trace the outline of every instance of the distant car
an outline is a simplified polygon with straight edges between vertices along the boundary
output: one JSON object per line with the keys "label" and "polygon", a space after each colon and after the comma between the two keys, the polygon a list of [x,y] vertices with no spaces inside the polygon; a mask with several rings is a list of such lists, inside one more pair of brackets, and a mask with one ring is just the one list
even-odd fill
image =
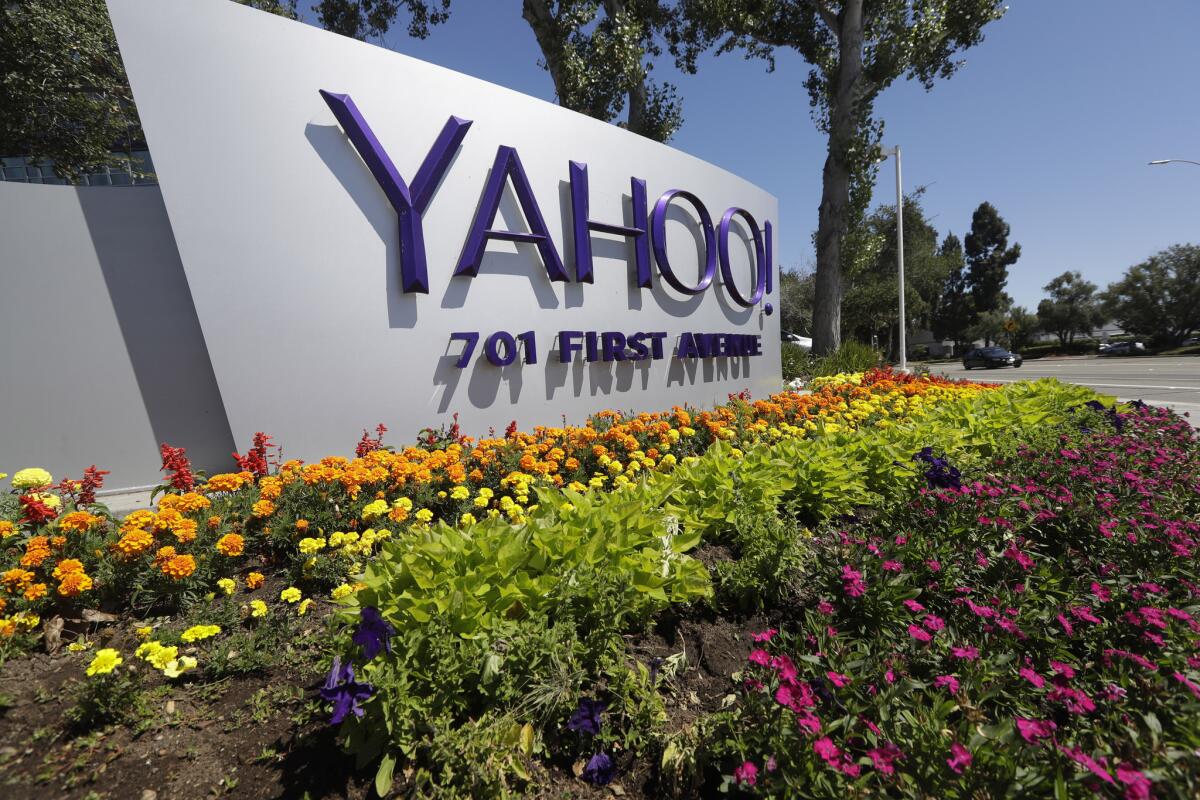
{"label": "distant car", "polygon": [[1125,341],[1112,343],[1102,347],[1099,353],[1102,356],[1139,355],[1145,353],[1145,347],[1143,343],[1134,341]]}
{"label": "distant car", "polygon": [[812,338],[801,336],[794,333],[784,331],[782,334],[782,341],[795,344],[806,349],[811,349],[812,345]]}
{"label": "distant car", "polygon": [[1018,369],[1023,363],[1022,357],[1001,347],[984,347],[970,350],[963,355],[962,360],[964,369],[971,369],[975,367],[996,368],[1010,366]]}
{"label": "distant car", "polygon": [[1200,337],[1190,337],[1182,341],[1182,346],[1189,346],[1200,345]]}

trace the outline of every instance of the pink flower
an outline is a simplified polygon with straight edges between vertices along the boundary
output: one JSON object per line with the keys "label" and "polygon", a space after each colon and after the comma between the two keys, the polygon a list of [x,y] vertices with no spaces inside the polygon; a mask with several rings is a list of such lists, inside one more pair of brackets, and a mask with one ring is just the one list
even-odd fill
{"label": "pink flower", "polygon": [[777,769],[777,764],[776,760],[773,756],[769,756],[765,762],[765,767],[768,772],[773,772]]}
{"label": "pink flower", "polygon": [[956,646],[951,648],[952,655],[957,658],[969,661],[973,661],[977,659],[979,655],[978,649],[972,646]]}
{"label": "pink flower", "polygon": [[934,632],[941,630],[945,628],[945,622],[938,616],[930,614],[924,617],[923,624],[929,631]]}
{"label": "pink flower", "polygon": [[882,563],[882,568],[884,571],[895,572],[901,572],[903,569],[903,563],[893,560],[889,560]]}
{"label": "pink flower", "polygon": [[770,642],[773,637],[778,633],[778,629],[770,628],[766,630],[752,635],[752,640],[757,643],[763,643]]}
{"label": "pink flower", "polygon": [[1015,561],[1025,570],[1033,569],[1034,563],[1033,559],[1016,547],[1015,544],[1010,544],[1009,548],[1003,553],[1004,556]]}
{"label": "pink flower", "polygon": [[1092,582],[1090,588],[1091,593],[1096,597],[1098,601],[1102,603],[1111,600],[1111,592],[1107,588],[1096,582]]}
{"label": "pink flower", "polygon": [[1066,747],[1059,745],[1058,749],[1074,761],[1083,766],[1107,783],[1115,785],[1115,783],[1108,771],[1103,759],[1097,760],[1080,750]]}
{"label": "pink flower", "polygon": [[771,658],[770,667],[776,670],[781,680],[788,683],[794,682],[798,677],[798,670],[790,658],[786,656],[775,656]]}
{"label": "pink flower", "polygon": [[925,562],[929,570],[935,573],[941,571],[941,565],[939,561],[931,559]]}
{"label": "pink flower", "polygon": [[895,673],[892,669],[888,669],[884,675],[885,680],[890,684],[896,682],[896,677]]}
{"label": "pink flower", "polygon": [[1016,717],[1015,723],[1019,733],[1028,743],[1035,744],[1040,739],[1050,737],[1058,727],[1052,720],[1038,720]]}
{"label": "pink flower", "polygon": [[926,610],[924,606],[916,600],[909,599],[902,602],[911,611],[915,613]]}
{"label": "pink flower", "polygon": [[1151,794],[1152,782],[1139,771],[1126,764],[1120,764],[1117,768],[1117,777],[1119,781],[1127,786],[1124,796],[1126,800],[1150,800]]}
{"label": "pink flower", "polygon": [[827,601],[823,600],[817,605],[818,612],[825,615],[831,615],[836,611],[833,605]]}
{"label": "pink flower", "polygon": [[821,729],[821,723],[819,718],[814,714],[810,712],[804,712],[796,716],[796,720],[799,727],[810,735],[816,735],[820,733]]}
{"label": "pink flower", "polygon": [[884,774],[891,775],[895,773],[894,762],[904,757],[903,753],[895,744],[888,742],[879,748],[873,749],[867,752],[867,756],[870,758],[875,769]]}
{"label": "pink flower", "polygon": [[862,596],[866,591],[866,585],[863,579],[862,573],[854,569],[848,565],[844,565],[842,569],[843,592],[848,596],[856,598]]}
{"label": "pink flower", "polygon": [[970,765],[973,759],[969,750],[957,742],[954,742],[951,746],[951,757],[947,759],[947,763],[951,770],[960,775],[964,772],[964,769]]}
{"label": "pink flower", "polygon": [[934,683],[935,687],[942,688],[947,688],[950,694],[954,694],[958,692],[959,688],[959,682],[956,677],[949,675],[943,675],[935,678]]}
{"label": "pink flower", "polygon": [[1200,699],[1200,686],[1191,681],[1179,671],[1175,671],[1172,677],[1186,686],[1191,693],[1198,699]]}
{"label": "pink flower", "polygon": [[762,649],[754,649],[748,656],[748,662],[764,666],[769,666],[771,659],[770,653]]}
{"label": "pink flower", "polygon": [[1069,680],[1076,676],[1076,670],[1069,665],[1062,662],[1051,660],[1049,663],[1052,670]]}
{"label": "pink flower", "polygon": [[813,707],[815,702],[810,689],[806,683],[799,684],[783,683],[777,689],[775,695],[776,702],[798,713],[804,709]]}
{"label": "pink flower", "polygon": [[826,676],[836,687],[843,688],[851,683],[851,679],[846,675],[831,671],[827,671]]}
{"label": "pink flower", "polygon": [[746,761],[734,770],[734,779],[739,785],[754,786],[756,783],[758,770],[754,763],[750,761]]}
{"label": "pink flower", "polygon": [[1103,621],[1095,616],[1090,608],[1086,606],[1075,606],[1070,609],[1072,615],[1078,619],[1095,624],[1099,624]]}
{"label": "pink flower", "polygon": [[813,746],[814,751],[819,757],[828,762],[832,759],[836,759],[840,755],[840,751],[829,737],[823,737],[814,741]]}
{"label": "pink flower", "polygon": [[1019,671],[1019,675],[1027,680],[1038,688],[1043,688],[1045,684],[1045,680],[1032,669],[1028,667],[1022,667]]}
{"label": "pink flower", "polygon": [[908,631],[911,637],[919,641],[927,643],[932,640],[933,636],[913,623],[908,626]]}
{"label": "pink flower", "polygon": [[1064,615],[1058,613],[1057,620],[1064,630],[1068,637],[1073,636],[1073,627]]}
{"label": "pink flower", "polygon": [[1096,709],[1095,704],[1087,694],[1080,690],[1065,686],[1056,686],[1049,691],[1047,698],[1052,701],[1063,703],[1071,713],[1078,714],[1090,713]]}

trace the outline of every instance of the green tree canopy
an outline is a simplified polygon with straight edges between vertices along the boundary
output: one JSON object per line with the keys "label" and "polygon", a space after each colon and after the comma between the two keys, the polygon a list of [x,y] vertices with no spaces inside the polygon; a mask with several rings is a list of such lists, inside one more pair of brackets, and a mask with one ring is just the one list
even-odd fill
{"label": "green tree canopy", "polygon": [[1104,322],[1104,315],[1099,304],[1096,285],[1083,279],[1079,271],[1067,271],[1051,280],[1043,288],[1050,296],[1039,303],[1037,313],[1040,327],[1044,330],[1055,334],[1063,346],[1073,342],[1076,334],[1087,334]]}
{"label": "green tree canopy", "polygon": [[1127,331],[1151,337],[1160,344],[1177,345],[1200,329],[1200,246],[1188,244],[1173,246],[1152,256],[1146,261],[1128,269],[1122,279],[1109,285],[1103,296],[1103,309]]}
{"label": "green tree canopy", "polygon": [[1003,309],[1004,288],[1007,282],[1008,270],[1020,257],[1020,244],[1008,246],[1009,226],[990,203],[984,201],[973,213],[970,233],[966,236],[964,249],[968,271],[968,280],[975,310],[980,313]]}
{"label": "green tree canopy", "polygon": [[[559,105],[608,122],[616,122],[627,107],[626,119],[617,123],[642,136],[667,142],[682,124],[682,106],[673,85],[652,79],[653,58],[661,55],[660,34],[672,14],[662,0],[522,0],[521,13],[533,32],[542,55],[540,65],[550,73]],[[451,0],[321,0],[316,7],[320,22],[329,29],[361,39],[383,36],[403,11],[407,14],[409,34],[423,39],[433,26],[445,22],[451,14]]]}
{"label": "green tree canopy", "polygon": [[[52,159],[57,175],[76,182],[82,175],[110,165],[129,169],[129,152],[144,141],[140,122],[104,0],[8,0],[0,4],[0,156],[23,156],[34,162]],[[233,0],[242,4],[294,18],[295,0]]]}
{"label": "green tree canopy", "polygon": [[961,240],[951,232],[944,239],[938,251],[946,266],[946,277],[933,316],[932,332],[939,339],[949,339],[955,342],[956,350],[969,340],[968,331],[975,321],[974,302],[967,279],[965,258]]}
{"label": "green tree canopy", "polygon": [[780,270],[779,309],[781,330],[805,336],[811,336],[814,280],[811,271]]}
{"label": "green tree canopy", "polygon": [[777,48],[797,51],[812,67],[805,83],[816,125],[829,136],[816,241],[817,254],[814,353],[825,354],[837,348],[841,338],[843,285],[843,247],[854,222],[868,207],[883,124],[874,117],[874,103],[879,94],[901,76],[918,81],[930,90],[938,78],[949,78],[962,65],[956,54],[983,41],[982,29],[1006,11],[1001,0],[678,0],[680,14],[667,35],[681,68],[695,72],[698,55],[714,46],[719,54],[741,49],[748,57],[764,58],[772,69]]}

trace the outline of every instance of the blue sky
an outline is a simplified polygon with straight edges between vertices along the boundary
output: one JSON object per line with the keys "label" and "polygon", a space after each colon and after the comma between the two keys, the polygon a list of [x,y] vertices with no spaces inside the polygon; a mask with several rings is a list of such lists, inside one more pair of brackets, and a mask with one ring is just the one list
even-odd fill
{"label": "blue sky", "polygon": [[[1194,36],[1200,25],[1200,0],[1157,0],[1137,4],[1115,0],[1011,0],[1009,14],[988,28],[985,42],[964,54],[967,62],[956,76],[927,93],[918,84],[899,82],[886,91],[876,106],[886,125],[885,145],[902,145],[906,186],[928,185],[923,204],[939,231],[966,235],[974,208],[986,199],[1007,219],[1024,254],[1010,272],[1008,291],[1020,305],[1035,309],[1046,281],[1066,270],[1077,270],[1102,287],[1154,252],[1175,243],[1200,242],[1200,167],[1183,164],[1150,167],[1146,162],[1160,158],[1200,158],[1200,52]],[[791,51],[780,51],[775,72],[735,54],[703,60],[697,76],[680,75],[666,59],[655,73],[676,83],[684,102],[685,124],[670,144],[754,181],[780,199],[779,259],[785,267],[812,265],[811,234],[816,225],[825,142],[812,124],[803,85],[808,66]],[[392,49],[552,101],[550,77],[537,64],[539,53],[517,0],[454,0],[452,19],[422,42],[408,38],[402,24],[382,42]],[[894,171],[889,161],[881,171],[874,202],[894,202]]]}

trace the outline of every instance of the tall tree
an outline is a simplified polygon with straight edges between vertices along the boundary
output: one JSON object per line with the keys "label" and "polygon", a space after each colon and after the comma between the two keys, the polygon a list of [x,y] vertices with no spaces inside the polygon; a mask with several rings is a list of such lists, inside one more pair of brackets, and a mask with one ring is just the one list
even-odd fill
{"label": "tall tree", "polygon": [[1015,243],[1008,247],[1009,226],[990,203],[984,202],[973,212],[971,229],[965,240],[965,255],[968,268],[968,281],[976,312],[983,313],[1001,309],[1008,275],[1008,268],[1018,260],[1020,255],[1020,245]]}
{"label": "tall tree", "polygon": [[783,331],[811,337],[814,280],[811,271],[787,270],[780,270],[779,300],[780,326]]}
{"label": "tall tree", "polygon": [[1200,245],[1174,245],[1152,256],[1146,261],[1128,269],[1122,279],[1109,285],[1103,296],[1104,309],[1127,331],[1151,337],[1163,345],[1177,345],[1200,329]]}
{"label": "tall tree", "polygon": [[1004,333],[1001,339],[1009,349],[1018,352],[1029,345],[1039,328],[1039,321],[1037,316],[1028,312],[1024,307],[1016,306],[1009,310],[1003,325]]}
{"label": "tall tree", "polygon": [[[26,157],[31,163],[52,160],[58,176],[74,182],[87,173],[110,165],[131,169],[129,151],[140,145],[144,137],[104,0],[8,0],[0,3],[0,155]],[[295,0],[234,0],[242,4],[294,18]]]}
{"label": "tall tree", "polygon": [[[898,356],[898,293],[896,239],[896,210],[894,205],[884,205],[875,210],[866,221],[866,240],[871,242],[872,257],[847,269],[844,308],[847,321],[844,332],[861,341],[878,340],[893,359]],[[904,199],[905,304],[908,330],[929,326],[947,275],[948,261],[940,255],[937,232],[928,221],[920,201],[924,188],[919,188]]]}
{"label": "tall tree", "polygon": [[901,76],[917,80],[930,90],[937,78],[949,78],[961,65],[955,54],[982,42],[984,26],[1002,16],[1006,8],[1000,0],[679,0],[681,16],[668,35],[681,68],[695,72],[697,55],[715,45],[719,54],[741,49],[750,57],[765,58],[772,69],[777,48],[794,49],[812,66],[806,84],[815,123],[828,138],[818,219],[814,351],[821,355],[836,349],[841,339],[843,245],[855,213],[866,212],[883,125],[874,116],[874,102],[881,92]]}
{"label": "tall tree", "polygon": [[1079,271],[1067,271],[1051,280],[1043,288],[1050,296],[1039,303],[1037,313],[1039,324],[1042,329],[1055,334],[1059,339],[1060,345],[1065,346],[1073,342],[1076,334],[1086,334],[1103,323],[1103,313],[1098,302],[1096,285],[1084,280]]}
{"label": "tall tree", "polygon": [[965,259],[961,239],[949,232],[940,246],[939,253],[945,264],[946,276],[933,318],[932,331],[938,339],[951,339],[955,344],[956,352],[969,340],[968,331],[975,321],[976,313],[967,278]]}
{"label": "tall tree", "polygon": [[[542,55],[541,64],[551,76],[558,102],[565,107],[608,122],[615,122],[636,133],[660,141],[668,141],[682,124],[682,106],[673,84],[656,82],[651,76],[654,58],[661,55],[661,31],[670,19],[670,11],[662,0],[522,0],[521,13],[533,32]],[[422,39],[429,34],[431,26],[445,22],[450,16],[451,0],[320,0],[315,7],[320,22],[328,29],[361,39],[378,38],[388,31],[402,11],[407,13],[409,34]]]}

